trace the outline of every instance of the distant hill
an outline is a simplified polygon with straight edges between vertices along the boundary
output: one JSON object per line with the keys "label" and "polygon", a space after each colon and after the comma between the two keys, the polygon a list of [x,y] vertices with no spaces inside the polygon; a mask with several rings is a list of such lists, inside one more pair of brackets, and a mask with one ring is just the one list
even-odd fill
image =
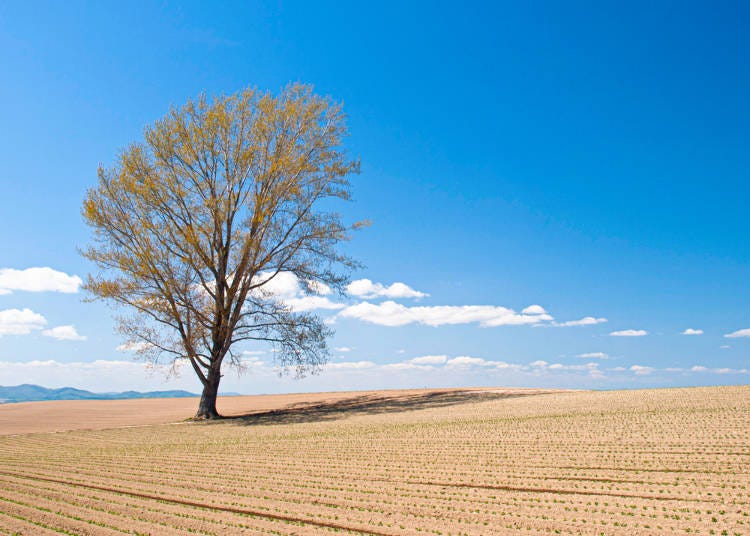
{"label": "distant hill", "polygon": [[28,384],[14,386],[0,386],[0,403],[7,403],[37,401],[68,400],[107,400],[149,398],[172,398],[195,397],[200,395],[181,390],[175,390],[144,392],[131,391],[110,393],[96,393],[70,387],[51,389],[36,385]]}

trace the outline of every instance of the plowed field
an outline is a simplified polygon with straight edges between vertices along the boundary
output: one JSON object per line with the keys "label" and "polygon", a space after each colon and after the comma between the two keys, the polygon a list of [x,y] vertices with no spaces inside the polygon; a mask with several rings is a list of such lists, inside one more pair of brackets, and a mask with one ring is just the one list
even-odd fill
{"label": "plowed field", "polygon": [[[0,426],[7,435],[0,437],[0,534],[326,534],[330,532],[383,535],[414,534],[618,534],[750,534],[750,387],[707,388],[598,392],[552,392],[537,390],[453,390],[355,393],[235,398],[223,411],[242,416],[215,423],[184,422],[52,433],[7,432],[8,415],[0,411]],[[152,412],[163,406],[164,420],[175,411],[174,400],[148,401]],[[108,425],[132,425],[148,415],[120,416]],[[35,409],[41,431],[51,429],[41,409]],[[185,408],[189,417],[196,401]]]}

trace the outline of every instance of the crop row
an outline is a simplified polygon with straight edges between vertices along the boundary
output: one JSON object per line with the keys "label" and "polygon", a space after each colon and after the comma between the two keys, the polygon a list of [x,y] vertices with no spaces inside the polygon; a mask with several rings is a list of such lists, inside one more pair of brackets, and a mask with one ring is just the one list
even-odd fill
{"label": "crop row", "polygon": [[711,389],[648,391],[613,393],[561,393],[514,399],[484,401],[448,407],[285,424],[253,424],[253,419],[206,425],[187,424],[0,438],[0,528],[14,534],[53,531],[76,534],[228,534],[239,533],[296,534],[343,532],[370,534],[488,534],[521,531],[526,534],[750,534],[750,388],[715,388]]}

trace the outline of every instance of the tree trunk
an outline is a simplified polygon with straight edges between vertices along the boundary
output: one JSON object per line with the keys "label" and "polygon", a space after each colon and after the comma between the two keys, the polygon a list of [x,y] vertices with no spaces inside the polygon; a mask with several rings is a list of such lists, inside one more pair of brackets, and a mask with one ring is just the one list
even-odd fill
{"label": "tree trunk", "polygon": [[220,379],[221,377],[220,373],[214,372],[212,368],[208,374],[206,383],[204,387],[200,401],[198,410],[194,419],[206,420],[215,419],[220,419],[221,417],[216,408],[216,404]]}

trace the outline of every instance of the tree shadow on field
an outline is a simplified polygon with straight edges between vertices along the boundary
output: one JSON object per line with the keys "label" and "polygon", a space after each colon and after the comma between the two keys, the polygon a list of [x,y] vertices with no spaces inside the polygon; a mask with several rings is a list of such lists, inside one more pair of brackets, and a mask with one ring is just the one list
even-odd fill
{"label": "tree shadow on field", "polygon": [[281,409],[257,412],[227,417],[222,422],[233,422],[240,425],[259,425],[307,423],[336,420],[358,415],[373,415],[445,407],[475,402],[531,396],[544,393],[540,391],[521,392],[517,391],[505,392],[497,391],[463,390],[452,390],[448,391],[431,391],[395,395],[383,394],[366,394],[343,399],[311,403],[303,403],[291,404]]}

